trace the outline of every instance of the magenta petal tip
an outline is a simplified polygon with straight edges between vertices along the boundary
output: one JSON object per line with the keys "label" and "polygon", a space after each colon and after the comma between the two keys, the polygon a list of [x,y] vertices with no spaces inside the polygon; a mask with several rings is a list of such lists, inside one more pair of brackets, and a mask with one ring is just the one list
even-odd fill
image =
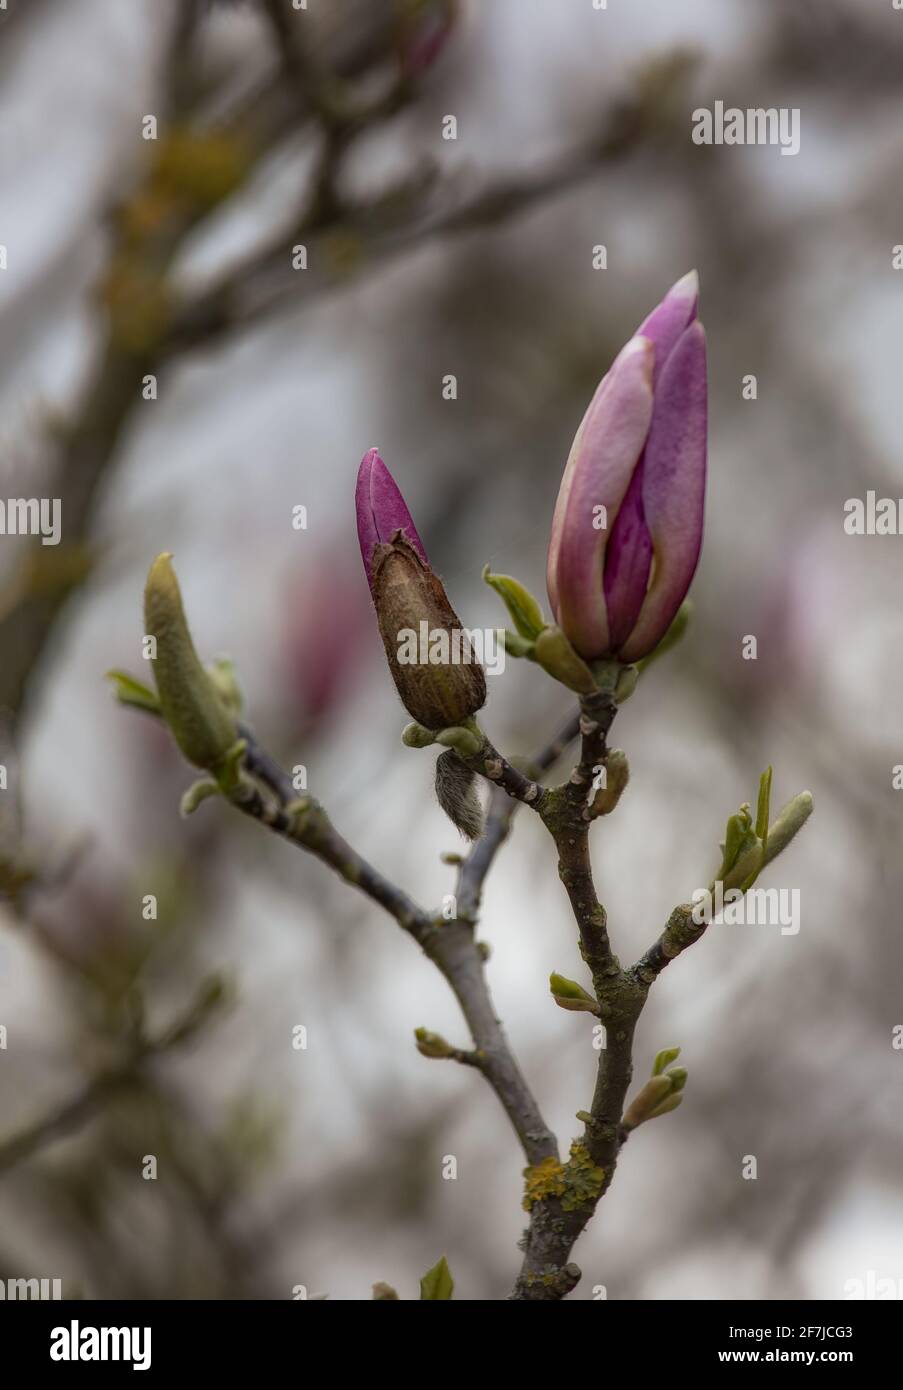
{"label": "magenta petal tip", "polygon": [[400,530],[423,560],[424,564],[428,563],[423,545],[401,493],[380,455],[377,447],[372,447],[365,453],[359,468],[355,497],[358,534],[363,562],[368,580],[372,584],[372,559],[376,545],[390,541],[393,535]]}

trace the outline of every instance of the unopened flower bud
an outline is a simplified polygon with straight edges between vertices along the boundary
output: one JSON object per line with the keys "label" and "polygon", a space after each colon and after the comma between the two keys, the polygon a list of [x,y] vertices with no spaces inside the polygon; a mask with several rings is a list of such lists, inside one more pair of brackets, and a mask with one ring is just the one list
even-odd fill
{"label": "unopened flower bud", "polygon": [[600,1010],[597,1001],[581,986],[576,982],[554,972],[549,976],[550,991],[557,1005],[565,1010],[589,1012],[598,1015]]}
{"label": "unopened flower bud", "polygon": [[194,647],[183,608],[180,592],[169,554],[161,554],[150,569],[145,590],[145,624],[147,634],[156,638],[156,654],[153,667],[162,713],[183,755],[194,765],[216,772],[221,769],[237,740],[236,723],[220,696],[210,676],[201,664]]}
{"label": "unopened flower bud", "polygon": [[629,768],[626,755],[623,750],[615,749],[609,752],[605,760],[606,785],[597,789],[589,807],[589,813],[592,818],[609,814],[615,809],[629,780]]}
{"label": "unopened flower bud", "polygon": [[418,1027],[414,1032],[416,1048],[425,1057],[437,1059],[448,1059],[454,1055],[454,1050],[443,1037],[422,1027]]}
{"label": "unopened flower bud", "polygon": [[615,360],[593,397],[572,444],[553,518],[547,569],[548,590],[554,616],[579,654],[589,662],[613,656],[629,664],[648,656],[666,635],[692,580],[701,547],[706,463],[707,384],[704,331],[697,319],[698,280],[693,272],[677,283],[647,318]]}
{"label": "unopened flower bud", "polygon": [[482,707],[486,698],[485,674],[440,581],[428,565],[424,549],[399,491],[375,448],[361,462],[356,493],[357,522],[362,554],[391,674],[403,704],[415,721],[432,731],[460,725]]}
{"label": "unopened flower bud", "polygon": [[415,722],[408,723],[402,732],[402,741],[405,746],[417,748],[423,748],[434,744],[436,740],[434,732]]}
{"label": "unopened flower bud", "polygon": [[769,828],[764,862],[769,863],[783,851],[807,821],[813,810],[813,798],[808,790],[800,793],[782,808],[773,824]]}
{"label": "unopened flower bud", "polygon": [[662,1074],[651,1078],[645,1083],[623,1116],[622,1124],[625,1129],[632,1130],[649,1118],[661,1103],[671,1096],[673,1088],[670,1079]]}

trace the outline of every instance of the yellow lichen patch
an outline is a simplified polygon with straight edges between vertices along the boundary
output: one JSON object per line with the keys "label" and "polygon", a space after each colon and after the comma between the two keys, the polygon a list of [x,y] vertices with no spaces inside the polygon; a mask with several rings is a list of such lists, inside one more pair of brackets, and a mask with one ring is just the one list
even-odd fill
{"label": "yellow lichen patch", "polygon": [[593,1206],[600,1194],[605,1180],[605,1170],[594,1163],[584,1143],[575,1139],[570,1146],[570,1158],[563,1171],[564,1187],[561,1204],[564,1210],[576,1210],[579,1206]]}
{"label": "yellow lichen patch", "polygon": [[199,132],[177,127],[170,131],[162,142],[155,163],[152,176],[156,185],[202,207],[214,206],[235,191],[245,179],[251,164],[251,153],[245,141],[234,133],[213,131]]}
{"label": "yellow lichen patch", "polygon": [[171,191],[152,184],[136,191],[120,208],[117,213],[119,227],[124,240],[131,244],[144,242],[165,228],[178,210],[178,204],[174,199]]}
{"label": "yellow lichen patch", "polygon": [[560,1196],[565,1190],[565,1168],[554,1156],[550,1156],[538,1164],[524,1169],[525,1185],[525,1192],[522,1205],[528,1212],[536,1202],[550,1196]]}

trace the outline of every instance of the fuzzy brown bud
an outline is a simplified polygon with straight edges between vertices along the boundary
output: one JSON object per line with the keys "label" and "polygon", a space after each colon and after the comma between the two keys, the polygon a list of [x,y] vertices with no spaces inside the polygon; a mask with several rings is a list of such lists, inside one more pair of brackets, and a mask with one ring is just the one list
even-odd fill
{"label": "fuzzy brown bud", "polygon": [[431,731],[461,724],[485,704],[486,686],[483,668],[476,659],[470,639],[449,602],[442,583],[399,530],[389,543],[376,545],[372,560],[372,589],[379,627],[392,676],[402,702],[413,719]]}

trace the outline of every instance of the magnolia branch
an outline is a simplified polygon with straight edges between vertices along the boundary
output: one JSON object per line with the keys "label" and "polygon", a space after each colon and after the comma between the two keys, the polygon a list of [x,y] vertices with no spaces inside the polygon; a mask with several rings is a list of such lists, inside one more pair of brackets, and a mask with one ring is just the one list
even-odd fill
{"label": "magnolia branch", "polygon": [[[290,778],[258,743],[246,724],[239,727],[245,745],[244,767],[266,787],[268,794],[247,777],[229,797],[235,808],[316,857],[383,908],[415,940],[442,973],[458,1001],[475,1043],[475,1056],[453,1048],[457,1060],[477,1066],[495,1092],[516,1133],[529,1164],[557,1155],[557,1144],[511,1052],[495,1010],[485,977],[485,961],[474,936],[473,922],[460,915],[450,923],[429,914],[369,864],[336,830],[324,809],[311,798],[296,798]],[[568,733],[567,727],[534,761],[541,771],[559,754]]]}
{"label": "magnolia branch", "polygon": [[[479,910],[483,885],[497,853],[507,838],[517,807],[517,800],[509,797],[501,787],[494,784],[484,833],[475,843],[460,868],[457,886],[458,915],[468,920],[475,920]],[[536,781],[557,762],[579,733],[579,716],[573,715],[559,732],[526,767],[526,774]]]}

